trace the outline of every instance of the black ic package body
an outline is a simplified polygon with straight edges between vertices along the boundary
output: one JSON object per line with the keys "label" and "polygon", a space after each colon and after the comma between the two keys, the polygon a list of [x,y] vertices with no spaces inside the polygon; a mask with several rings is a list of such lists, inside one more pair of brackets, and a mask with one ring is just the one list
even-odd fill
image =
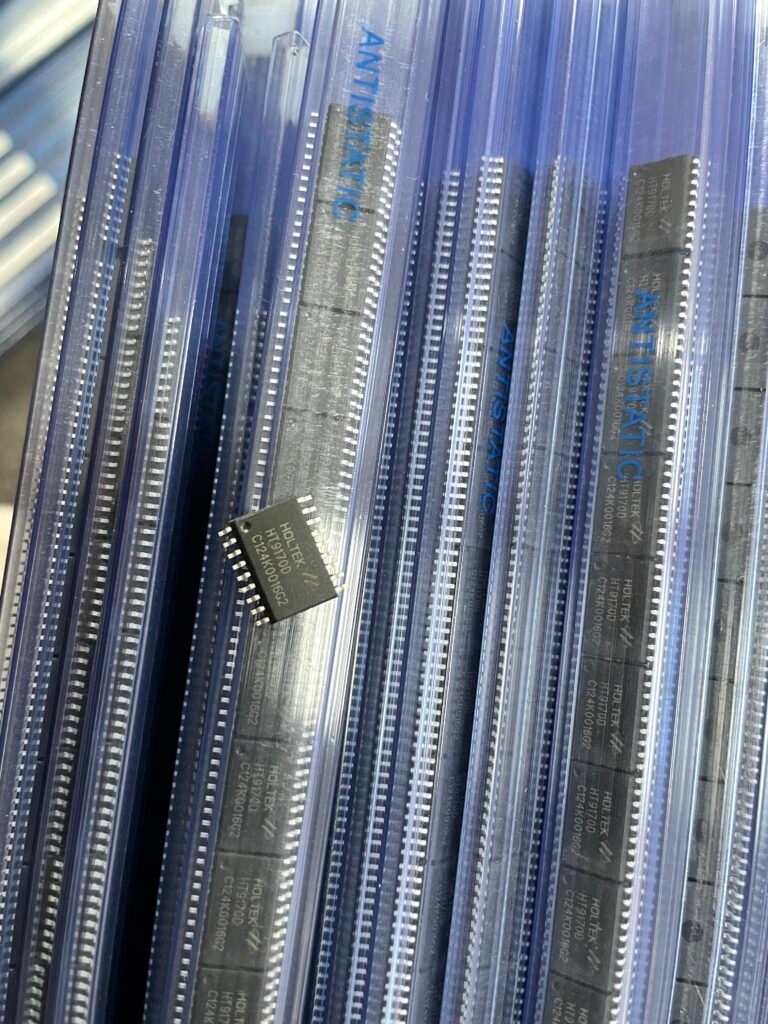
{"label": "black ic package body", "polygon": [[224,539],[224,546],[241,585],[240,590],[260,624],[273,623],[284,620],[338,596],[336,584],[313,532],[313,525],[320,520],[311,517],[317,512],[310,497],[290,499],[232,520],[220,534]]}

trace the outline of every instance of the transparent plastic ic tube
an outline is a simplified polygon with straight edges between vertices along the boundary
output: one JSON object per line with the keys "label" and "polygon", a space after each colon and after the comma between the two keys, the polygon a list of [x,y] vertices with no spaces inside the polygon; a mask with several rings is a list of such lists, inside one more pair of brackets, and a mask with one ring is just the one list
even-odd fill
{"label": "transparent plastic ic tube", "polygon": [[[768,715],[768,609],[766,543],[766,486],[768,482],[765,437],[764,433],[755,507],[755,534],[750,550],[749,570],[745,581],[752,598],[746,630],[741,633],[731,719],[724,724],[732,730],[728,764],[733,777],[726,795],[732,795],[732,835],[723,877],[723,907],[714,936],[716,947],[710,986],[706,989],[701,1004],[718,1024],[736,1024],[741,1021],[762,1020],[768,1012],[768,988],[765,965],[768,954],[768,918],[765,895],[768,890],[768,733],[765,726]],[[760,317],[754,315],[766,299],[759,297],[742,303],[742,337],[757,345],[761,363],[766,351]]]}
{"label": "transparent plastic ic tube", "polygon": [[128,230],[130,190],[162,13],[156,4],[139,0],[126,4],[104,3],[97,23],[92,62],[86,82],[45,327],[42,358],[32,410],[4,588],[2,618],[4,648],[1,686],[6,696],[0,734],[0,817],[3,839],[2,868],[0,872],[0,1006],[15,998],[17,928],[25,911],[29,846],[36,826],[37,804],[55,687],[56,660],[66,622],[73,560],[77,558],[87,471],[108,344],[108,323],[119,279],[121,248]]}
{"label": "transparent plastic ic tube", "polygon": [[595,300],[602,260],[615,93],[623,52],[625,24],[621,5],[567,0],[555,5],[546,64],[541,116],[544,126],[537,144],[533,197],[514,362],[506,385],[507,429],[495,498],[498,508],[488,588],[451,935],[442,1021],[489,1022],[519,1020],[526,983],[542,825],[542,809],[552,748],[552,708],[560,659],[587,386],[594,335]]}
{"label": "transparent plastic ic tube", "polygon": [[587,508],[578,525],[584,541],[572,605],[575,623],[569,663],[564,664],[555,728],[563,730],[565,755],[552,780],[543,858],[545,883],[539,893],[528,1012],[535,1022],[556,1022],[566,1008],[592,1023],[667,1020],[677,961],[678,938],[694,943],[703,923],[681,928],[686,889],[705,880],[688,876],[689,829],[698,773],[699,726],[706,685],[715,603],[717,541],[726,471],[726,435],[732,373],[753,60],[754,5],[711,2],[674,5],[641,0],[624,60],[612,186],[620,201],[612,242],[616,256],[603,292],[606,350],[595,370],[594,431],[590,430]]}
{"label": "transparent plastic ic tube", "polygon": [[[274,40],[254,168],[259,170],[252,183],[240,291],[237,302],[202,572],[186,685],[156,916],[145,1011],[147,1022],[171,1016],[175,973],[180,967],[168,953],[180,953],[171,944],[178,899],[178,882],[185,855],[184,835],[188,824],[208,692],[214,664],[216,626],[223,591],[230,571],[218,534],[222,524],[237,514],[242,504],[248,453],[258,388],[267,317],[277,282],[277,252],[289,197],[290,171],[294,163],[299,115],[310,47],[298,32],[286,32]],[[242,118],[257,116],[245,98]],[[244,172],[239,161],[238,177]]]}
{"label": "transparent plastic ic tube", "polygon": [[[695,803],[691,819],[688,877],[703,875],[706,885],[686,886],[671,1013],[697,1020],[729,1021],[763,1019],[761,983],[768,946],[764,936],[766,866],[762,817],[765,764],[765,733],[768,698],[766,650],[766,492],[765,399],[768,371],[763,308],[767,296],[755,260],[766,225],[762,206],[750,207],[732,401],[737,414],[742,394],[751,395],[757,412],[748,436],[733,425],[727,463],[710,668],[703,708]],[[703,917],[711,927],[698,929]]]}
{"label": "transparent plastic ic tube", "polygon": [[447,91],[456,95],[426,318],[394,598],[382,678],[383,691],[359,893],[346,1016],[347,1020],[426,1021],[439,1019],[472,710],[495,511],[495,476],[504,442],[508,374],[514,358],[518,304],[530,198],[530,171],[542,46],[549,21],[546,6],[500,2],[480,5],[463,27],[461,66],[465,75]]}
{"label": "transparent plastic ic tube", "polygon": [[17,491],[16,510],[7,557],[0,614],[0,635],[3,644],[0,668],[0,701],[4,702],[18,620],[18,612],[41,473],[41,469],[63,341],[70,310],[71,295],[80,247],[86,201],[102,108],[105,98],[108,72],[117,35],[125,32],[125,22],[120,19],[121,1],[102,4],[95,25],[77,124],[59,233],[42,344],[41,359],[32,403],[22,472]]}
{"label": "transparent plastic ic tube", "polygon": [[766,213],[766,104],[768,79],[765,6],[756,6],[755,51],[749,174],[743,234],[743,264],[733,358],[730,422],[725,434],[725,470],[708,668],[701,706],[693,808],[691,812],[686,885],[676,923],[679,930],[673,986],[651,982],[648,1003],[671,1005],[671,1017],[695,1022],[759,1020],[765,1016],[763,976],[768,948],[764,936],[766,863],[761,847],[766,711],[766,597],[765,588],[766,468],[765,398],[768,388],[767,280],[764,266],[768,225]]}
{"label": "transparent plastic ic tube", "polygon": [[[90,754],[77,767],[71,842],[63,862],[64,908],[56,935],[57,956],[48,1001],[50,1019],[87,1022],[113,1020],[120,986],[119,971],[129,926],[125,923],[146,856],[135,848],[145,837],[145,775],[152,741],[163,742],[157,727],[158,708],[170,697],[165,691],[177,652],[169,650],[165,638],[173,634],[191,513],[185,498],[194,470],[197,419],[211,340],[219,266],[231,205],[231,187],[242,86],[242,66],[238,22],[229,16],[214,16],[203,21],[195,54],[167,226],[160,241],[157,270],[145,328],[147,337],[139,369],[138,402],[130,429],[131,456],[117,505],[115,540],[104,590],[105,614],[93,652],[91,702],[82,739]],[[197,225],[194,243],[190,244],[189,223]]]}
{"label": "transparent plastic ic tube", "polygon": [[[40,766],[23,760],[27,798],[37,809],[17,838],[10,871],[19,863],[28,892],[29,910],[16,922],[15,954],[24,961],[13,973],[19,984],[18,1003],[31,1022],[43,1012],[51,960],[51,948],[59,923],[63,867],[69,844],[78,833],[72,824],[75,783],[91,697],[96,645],[108,610],[104,596],[118,529],[117,508],[130,455],[129,440],[138,391],[145,328],[155,266],[154,261],[167,220],[166,200],[180,137],[179,114],[187,89],[187,60],[198,13],[197,3],[184,0],[165,6],[150,38],[131,40],[149,52],[117,54],[110,75],[125,78],[125,61],[149,61],[143,106],[128,124],[106,101],[102,117],[114,116],[108,132],[132,131],[138,147],[132,171],[136,186],[130,205],[131,227],[116,237],[104,235],[113,264],[96,262],[94,271],[100,303],[96,317],[93,296],[88,321],[92,334],[91,392],[79,393],[78,402],[64,408],[80,438],[79,456],[64,464],[64,480],[70,488],[69,507],[71,546],[55,549],[49,573],[59,587],[41,609],[37,592],[32,593],[25,618],[41,616],[44,624],[32,676],[40,698],[36,712],[45,758]],[[55,459],[63,458],[57,451],[65,425],[54,409],[51,442]],[[58,388],[65,393],[78,382],[62,377]],[[104,198],[91,196],[88,210]],[[51,504],[50,489],[41,500]],[[50,506],[40,510],[50,517]]]}
{"label": "transparent plastic ic tube", "polygon": [[430,262],[427,256],[434,238],[439,204],[439,187],[428,180],[422,184],[420,202],[414,218],[409,271],[397,344],[383,448],[378,471],[359,638],[344,733],[344,740],[323,893],[319,945],[314,969],[311,1015],[314,1022],[344,1019],[350,951],[355,929],[356,885],[363,853],[369,782],[375,751],[375,740],[381,696],[379,685],[382,663],[386,654],[387,632],[395,583],[398,540],[401,534],[410,430],[416,402],[420,342],[427,298]]}
{"label": "transparent plastic ic tube", "polygon": [[[400,638],[405,596],[413,579],[403,565],[415,555],[419,518],[424,510],[419,482],[424,478],[436,368],[440,359],[440,339],[450,288],[453,252],[456,244],[456,198],[463,162],[456,157],[464,132],[461,111],[466,108],[469,93],[464,83],[473,76],[479,8],[453,6],[448,20],[418,216],[414,224],[406,308],[400,330],[384,455],[381,464],[366,583],[366,601],[348,714],[333,833],[325,884],[324,909],[312,1012],[313,1021],[346,1020],[348,999],[355,998],[355,983],[349,966],[360,953],[359,887],[371,869],[369,843],[369,791],[380,769],[379,730],[388,719],[392,693],[391,680],[385,668],[391,656],[391,629],[396,629]],[[460,85],[456,86],[456,67],[462,68]],[[418,481],[414,476],[414,459],[419,462]]]}
{"label": "transparent plastic ic tube", "polygon": [[[407,271],[412,218],[416,212],[427,109],[442,32],[443,4],[427,1],[406,5],[382,2],[344,2],[319,9],[299,131],[299,145],[278,286],[269,319],[243,501],[243,513],[289,498],[312,495],[324,548],[344,576],[345,588],[340,597],[276,625],[256,627],[232,579],[225,585],[216,631],[212,678],[190,820],[175,942],[180,953],[172,1020],[202,1021],[235,998],[245,1015],[261,1021],[299,1019],[308,984],[315,921],[339,755],[340,736],[354,662],[375,483]],[[247,899],[248,915],[231,914],[233,892]],[[250,795],[243,806],[240,794],[243,784]]]}

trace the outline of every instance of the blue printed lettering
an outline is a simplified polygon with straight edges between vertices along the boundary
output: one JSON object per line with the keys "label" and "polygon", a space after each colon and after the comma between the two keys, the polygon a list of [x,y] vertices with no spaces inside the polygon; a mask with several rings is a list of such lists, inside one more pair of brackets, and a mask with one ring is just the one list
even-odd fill
{"label": "blue printed lettering", "polygon": [[342,154],[337,175],[336,197],[332,205],[334,218],[354,223],[361,215],[361,201],[366,185],[371,138],[371,131],[359,131],[372,125],[375,117],[375,101],[379,91],[384,39],[370,29],[361,27],[362,38],[358,46],[355,70],[365,73],[365,77],[355,76],[351,81],[356,90],[350,93],[350,100],[347,110],[347,129],[344,136]]}
{"label": "blue printed lettering", "polygon": [[634,352],[641,351],[642,355],[630,355],[624,381],[626,388],[623,398],[619,431],[620,459],[617,464],[616,473],[620,480],[639,480],[644,474],[644,458],[652,432],[648,417],[652,394],[658,334],[658,316],[659,294],[637,290],[633,307],[630,350]]}

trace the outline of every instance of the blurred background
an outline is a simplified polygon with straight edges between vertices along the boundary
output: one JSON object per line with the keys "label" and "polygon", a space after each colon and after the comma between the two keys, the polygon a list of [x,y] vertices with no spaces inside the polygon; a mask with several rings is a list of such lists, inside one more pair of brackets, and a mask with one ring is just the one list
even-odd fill
{"label": "blurred background", "polygon": [[0,578],[2,573],[30,401],[34,381],[48,281],[56,239],[60,207],[97,0],[0,0]]}

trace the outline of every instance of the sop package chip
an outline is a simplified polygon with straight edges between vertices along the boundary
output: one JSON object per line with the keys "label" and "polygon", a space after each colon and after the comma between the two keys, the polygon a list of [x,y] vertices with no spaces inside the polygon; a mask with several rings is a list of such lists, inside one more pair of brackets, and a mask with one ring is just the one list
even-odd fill
{"label": "sop package chip", "polygon": [[311,497],[293,498],[233,519],[220,533],[227,556],[231,562],[243,595],[259,625],[278,622],[338,597],[339,576],[333,575],[312,529],[319,521]]}

